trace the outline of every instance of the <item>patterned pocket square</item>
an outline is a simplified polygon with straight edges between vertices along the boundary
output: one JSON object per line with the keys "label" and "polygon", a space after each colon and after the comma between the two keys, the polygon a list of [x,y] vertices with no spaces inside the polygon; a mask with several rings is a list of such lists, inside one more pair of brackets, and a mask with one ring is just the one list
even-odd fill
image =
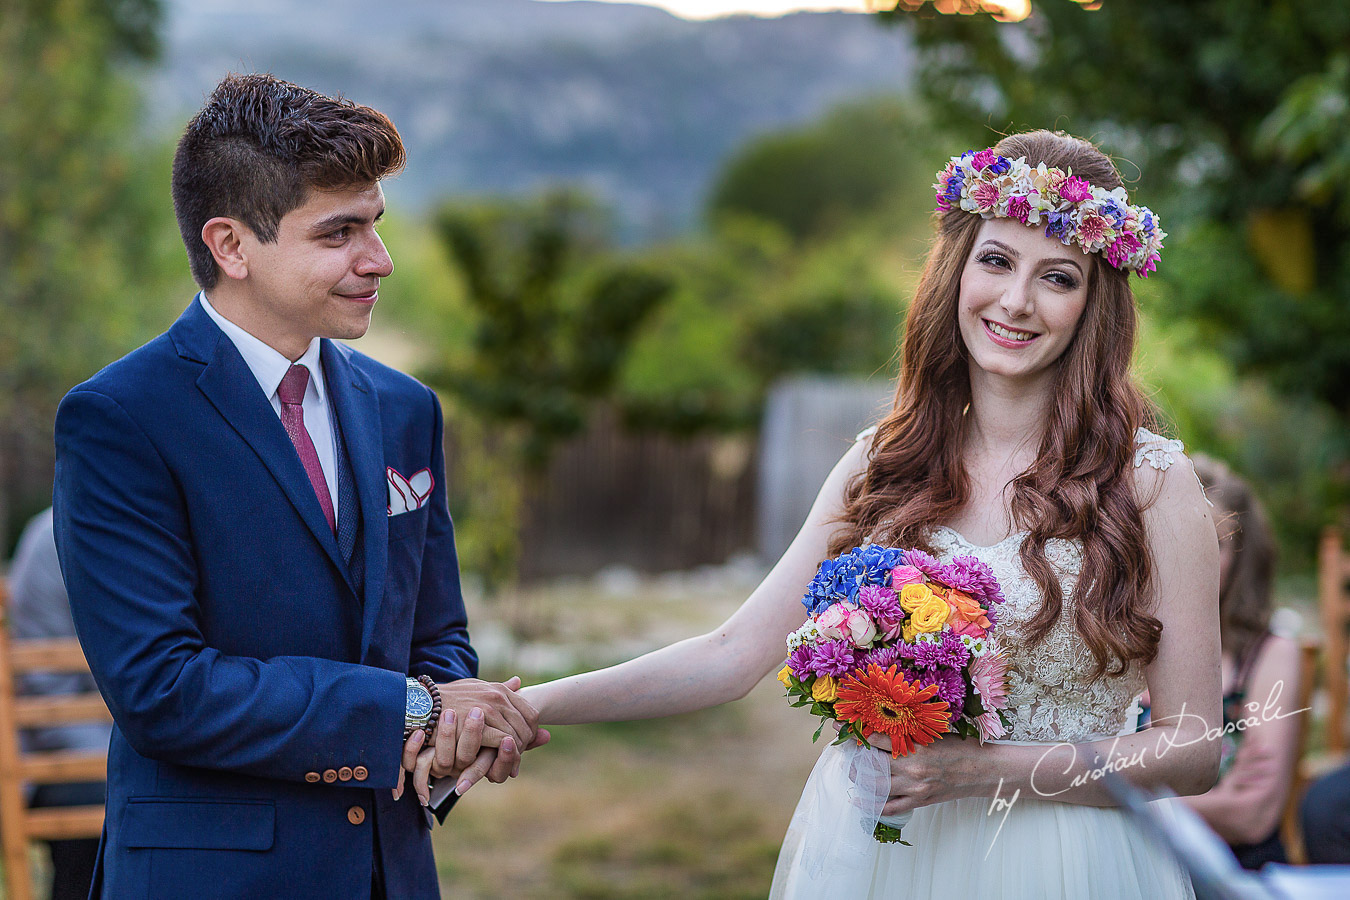
{"label": "patterned pocket square", "polygon": [[434,487],[434,479],[429,468],[424,468],[407,478],[392,467],[387,467],[388,499],[387,512],[390,517],[421,508],[427,504]]}

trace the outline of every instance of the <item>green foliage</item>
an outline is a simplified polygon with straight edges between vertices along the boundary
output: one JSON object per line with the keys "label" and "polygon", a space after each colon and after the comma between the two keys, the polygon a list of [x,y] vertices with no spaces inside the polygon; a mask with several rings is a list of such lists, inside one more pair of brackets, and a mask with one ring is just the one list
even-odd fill
{"label": "green foliage", "polygon": [[[50,420],[60,396],[72,385],[153,334],[184,301],[188,280],[163,173],[169,168],[166,148],[150,146],[136,134],[136,97],[123,72],[155,52],[159,5],[155,0],[8,0],[0,17],[0,199],[0,306],[5,316],[0,347],[0,430],[50,432]],[[0,529],[51,498],[40,482],[33,496],[8,497],[9,485],[0,485]]]}
{"label": "green foliage", "polygon": [[457,395],[464,404],[487,419],[522,427],[524,460],[535,470],[543,466],[553,445],[583,429],[589,407],[609,390],[638,327],[666,297],[671,288],[669,278],[647,267],[607,262],[578,273],[599,250],[601,232],[594,209],[574,195],[557,193],[533,205],[444,209],[438,221],[439,231],[465,282],[465,297],[478,316],[469,359],[434,371],[429,377]]}
{"label": "green foliage", "polygon": [[461,529],[464,568],[481,576],[490,594],[515,577],[524,498],[558,442],[581,432],[592,408],[610,394],[637,330],[671,293],[671,279],[653,267],[616,261],[604,253],[605,225],[597,209],[574,194],[552,194],[534,202],[445,207],[439,215],[436,230],[462,281],[461,301],[470,323],[466,342],[451,341],[434,349],[439,362],[424,373],[427,380],[454,395],[452,433],[459,444],[458,473],[463,488],[451,499]]}
{"label": "green foliage", "polygon": [[[1350,291],[1350,112],[1350,6],[1318,0],[1194,0],[1164,4],[1115,0],[1090,11],[1069,0],[1037,0],[1031,19],[1007,26],[979,16],[911,19],[923,60],[925,91],[952,122],[987,123],[995,128],[1055,127],[1097,139],[1122,157],[1121,170],[1143,201],[1159,210],[1170,235],[1157,278],[1146,293],[1159,297],[1150,312],[1199,347],[1216,347],[1230,366],[1218,395],[1169,375],[1168,399],[1181,407],[1202,447],[1221,452],[1257,482],[1283,522],[1285,537],[1306,540],[1347,496],[1346,445],[1350,429],[1350,322],[1344,312]],[[1278,466],[1260,449],[1269,434],[1278,447],[1307,427]],[[1260,378],[1296,401],[1280,403],[1251,378]],[[971,129],[970,147],[994,142],[988,129]],[[1176,345],[1176,333],[1161,340]]]}
{"label": "green foliage", "polygon": [[796,241],[829,234],[887,206],[898,194],[908,199],[927,194],[932,126],[919,112],[921,105],[901,99],[885,99],[843,106],[816,123],[805,128],[768,135],[746,145],[726,163],[710,196],[709,215],[715,221],[729,215],[752,216],[777,224]]}

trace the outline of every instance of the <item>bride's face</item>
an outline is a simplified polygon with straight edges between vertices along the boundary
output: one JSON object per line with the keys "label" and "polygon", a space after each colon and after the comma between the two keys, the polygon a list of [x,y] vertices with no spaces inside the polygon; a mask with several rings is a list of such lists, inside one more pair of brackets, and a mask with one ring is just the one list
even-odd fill
{"label": "bride's face", "polygon": [[983,221],[961,275],[958,311],[960,330],[973,366],[989,374],[1016,380],[1030,380],[1046,372],[1065,350],[1075,334],[1087,301],[1088,279],[1094,262],[1077,246],[1066,246],[1038,229],[1004,217]]}

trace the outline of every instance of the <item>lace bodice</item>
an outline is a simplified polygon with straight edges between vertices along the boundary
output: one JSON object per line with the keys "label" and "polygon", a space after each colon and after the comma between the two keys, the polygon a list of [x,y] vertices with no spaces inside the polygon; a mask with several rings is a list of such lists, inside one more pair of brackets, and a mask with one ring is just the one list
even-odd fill
{"label": "lace bodice", "polygon": [[[993,546],[976,546],[950,527],[938,526],[929,537],[934,551],[944,563],[959,555],[974,555],[989,565],[1000,582],[1006,601],[1000,609],[996,636],[1009,661],[1010,740],[1075,742],[1132,731],[1137,699],[1145,687],[1142,669],[1136,662],[1119,675],[1092,679],[1096,659],[1074,625],[1072,594],[1082,566],[1080,543],[1057,539],[1047,542],[1046,556],[1058,576],[1064,596],[1061,614],[1043,642],[1031,643],[1027,626],[1042,605],[1038,586],[1022,567],[1019,551],[1027,532],[1014,533]],[[1181,441],[1169,440],[1141,428],[1136,435],[1135,467],[1146,464],[1163,471],[1183,457]]]}
{"label": "lace bodice", "polygon": [[1074,625],[1074,612],[1071,597],[1081,566],[1081,547],[1076,541],[1050,540],[1045,553],[1060,580],[1065,599],[1060,617],[1042,642],[1032,644],[1026,628],[1042,604],[1039,588],[1023,568],[1018,554],[1026,532],[1017,533],[990,547],[976,546],[952,529],[940,525],[929,538],[935,551],[943,563],[958,555],[975,555],[991,567],[999,581],[1007,601],[1000,608],[995,638],[1009,660],[1008,694],[1012,727],[1008,736],[1010,740],[1075,742],[1119,733],[1144,686],[1143,672],[1136,663],[1117,677],[1104,676],[1094,681],[1095,658]]}

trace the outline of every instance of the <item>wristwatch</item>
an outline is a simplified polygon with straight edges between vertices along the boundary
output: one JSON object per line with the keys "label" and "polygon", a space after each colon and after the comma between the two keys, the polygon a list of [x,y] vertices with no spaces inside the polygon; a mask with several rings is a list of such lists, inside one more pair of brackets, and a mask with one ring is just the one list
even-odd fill
{"label": "wristwatch", "polygon": [[422,675],[417,678],[408,677],[406,681],[407,689],[405,707],[405,740],[417,729],[423,729],[430,738],[437,724],[441,710],[441,700],[438,687],[432,678],[426,675]]}

